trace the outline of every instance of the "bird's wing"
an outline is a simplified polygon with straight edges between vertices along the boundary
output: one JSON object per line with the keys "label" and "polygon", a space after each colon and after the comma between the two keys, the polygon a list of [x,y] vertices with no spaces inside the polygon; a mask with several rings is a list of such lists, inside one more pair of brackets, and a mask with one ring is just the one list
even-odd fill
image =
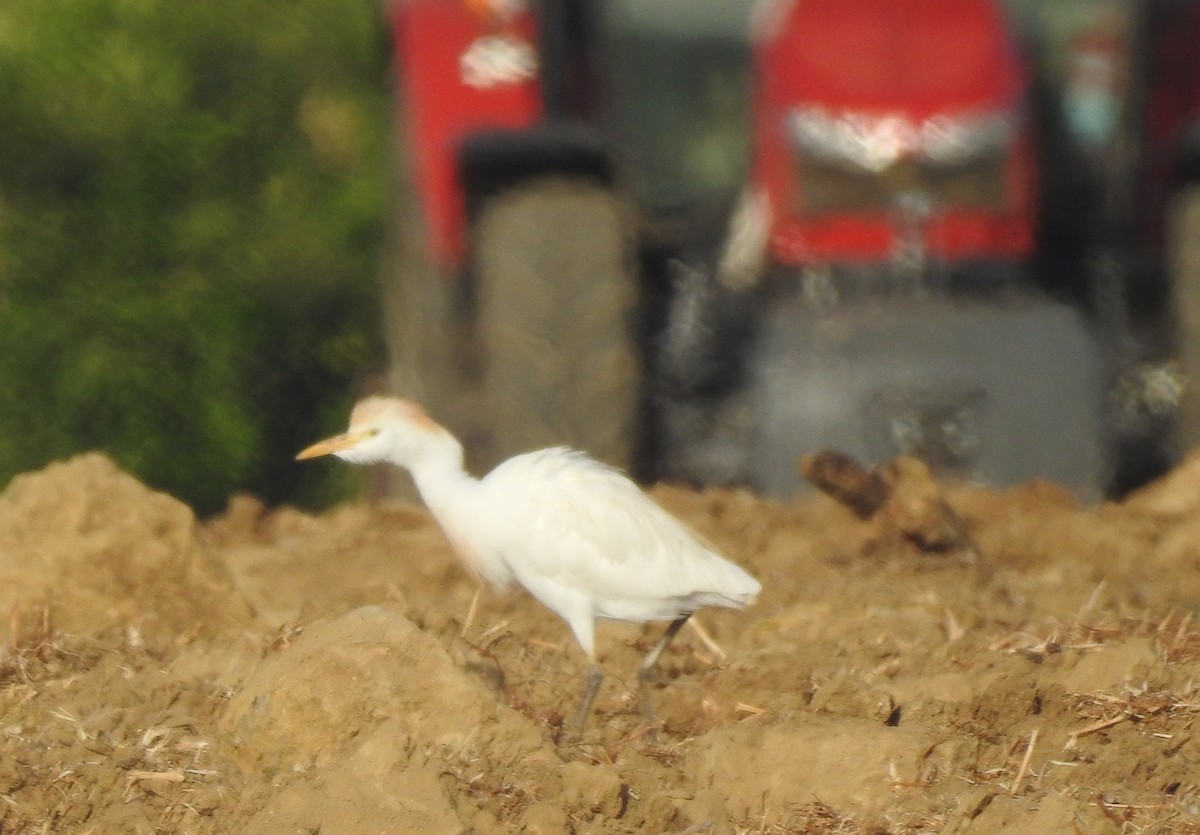
{"label": "bird's wing", "polygon": [[518,579],[526,572],[582,592],[598,601],[695,600],[696,605],[744,605],[752,601],[760,585],[741,569],[725,560],[688,528],[657,505],[624,475],[577,452],[557,447],[513,458],[484,478],[489,490],[505,497],[504,505],[511,510],[504,556]]}

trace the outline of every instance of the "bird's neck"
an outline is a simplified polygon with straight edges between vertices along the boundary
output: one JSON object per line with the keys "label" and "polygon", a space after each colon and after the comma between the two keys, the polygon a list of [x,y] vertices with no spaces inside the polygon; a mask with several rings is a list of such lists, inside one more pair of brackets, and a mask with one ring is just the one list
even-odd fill
{"label": "bird's neck", "polygon": [[418,459],[408,462],[407,466],[423,501],[447,532],[464,513],[469,513],[480,482],[465,470],[462,446],[447,431],[437,444],[426,448]]}
{"label": "bird's neck", "polygon": [[409,468],[422,499],[443,530],[459,557],[474,576],[497,589],[506,587],[512,579],[501,551],[492,546],[491,537],[486,535],[493,518],[485,494],[483,482],[469,474],[463,466],[462,448],[458,445],[456,455],[431,456],[414,463]]}
{"label": "bird's neck", "polygon": [[470,484],[478,482],[465,470],[463,447],[446,431],[438,443],[428,446],[417,459],[406,464],[424,501],[437,516],[438,508],[465,499],[464,493],[470,490]]}

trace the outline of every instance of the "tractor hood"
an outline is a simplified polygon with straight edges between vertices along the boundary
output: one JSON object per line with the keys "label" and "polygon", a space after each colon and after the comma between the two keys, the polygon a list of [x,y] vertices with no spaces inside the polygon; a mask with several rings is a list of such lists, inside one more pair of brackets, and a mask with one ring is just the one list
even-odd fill
{"label": "tractor hood", "polygon": [[757,36],[775,87],[796,105],[836,113],[901,115],[916,124],[940,115],[1010,108],[1019,101],[1027,81],[998,4],[987,0],[801,0],[781,3],[760,19]]}

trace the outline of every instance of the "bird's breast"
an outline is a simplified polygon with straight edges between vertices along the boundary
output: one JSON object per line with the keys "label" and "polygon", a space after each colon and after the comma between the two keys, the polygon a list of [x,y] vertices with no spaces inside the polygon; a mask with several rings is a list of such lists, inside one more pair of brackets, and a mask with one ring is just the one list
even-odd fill
{"label": "bird's breast", "polygon": [[447,535],[453,549],[470,574],[478,581],[486,584],[495,590],[502,590],[510,586],[513,579],[512,573],[501,557],[484,551],[477,545],[464,537]]}

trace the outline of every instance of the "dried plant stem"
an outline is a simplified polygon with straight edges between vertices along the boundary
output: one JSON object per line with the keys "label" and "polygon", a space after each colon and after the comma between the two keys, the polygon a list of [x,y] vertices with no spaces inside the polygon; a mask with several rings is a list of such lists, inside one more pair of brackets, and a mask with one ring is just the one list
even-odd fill
{"label": "dried plant stem", "polygon": [[1025,752],[1012,787],[1012,795],[1015,796],[1019,793],[1022,782],[1026,774],[1034,749],[1036,745],[1040,730],[1035,728],[1031,733],[1026,748]]}

